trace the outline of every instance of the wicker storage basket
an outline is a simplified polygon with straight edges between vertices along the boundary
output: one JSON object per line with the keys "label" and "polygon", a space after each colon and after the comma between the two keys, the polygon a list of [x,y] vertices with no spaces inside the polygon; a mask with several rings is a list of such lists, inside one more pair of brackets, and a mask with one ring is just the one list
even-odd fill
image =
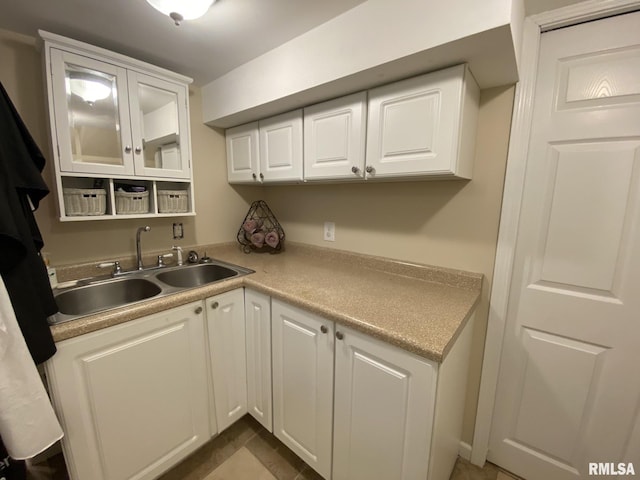
{"label": "wicker storage basket", "polygon": [[66,216],[97,216],[106,214],[106,191],[102,189],[63,188],[63,197],[65,212]]}
{"label": "wicker storage basket", "polygon": [[149,213],[149,191],[141,192],[125,192],[115,191],[116,210],[116,214],[140,214]]}
{"label": "wicker storage basket", "polygon": [[158,190],[158,213],[185,213],[188,211],[189,197],[189,192],[185,190]]}

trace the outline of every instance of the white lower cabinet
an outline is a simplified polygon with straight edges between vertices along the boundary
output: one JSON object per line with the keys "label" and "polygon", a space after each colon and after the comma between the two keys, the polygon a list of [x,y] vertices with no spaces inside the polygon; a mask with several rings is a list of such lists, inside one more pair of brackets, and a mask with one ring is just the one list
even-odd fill
{"label": "white lower cabinet", "polygon": [[210,366],[212,377],[215,411],[215,417],[218,432],[223,431],[247,413],[247,392],[244,296],[243,289],[238,289],[209,298],[205,301],[206,311]]}
{"label": "white lower cabinet", "polygon": [[46,365],[52,399],[64,429],[63,450],[72,480],[143,480],[155,478],[248,412],[326,480],[448,480],[457,457],[461,433],[472,324],[470,319],[441,365],[296,307],[251,290],[238,289],[200,301],[57,343],[58,352]]}
{"label": "white lower cabinet", "polygon": [[458,454],[462,424],[470,343],[473,321],[469,320],[443,364],[433,362],[379,340],[273,299],[272,304],[274,434],[327,480],[448,480]]}
{"label": "white lower cabinet", "polygon": [[70,476],[73,480],[96,480],[153,479],[206,442],[209,438],[204,329],[202,301],[194,303],[57,343],[58,353],[45,365],[51,394],[65,433],[62,444]]}
{"label": "white lower cabinet", "polygon": [[273,299],[272,304],[273,405],[274,435],[278,438],[324,478],[329,479],[331,475],[331,469],[333,398],[333,351],[334,345],[333,322]]}
{"label": "white lower cabinet", "polygon": [[272,383],[271,360],[271,300],[269,296],[249,289],[245,289],[245,317],[246,339],[246,355],[247,369],[246,373],[247,385],[247,405],[248,413],[252,416],[269,431],[273,433],[272,410]]}
{"label": "white lower cabinet", "polygon": [[339,338],[335,344],[335,383],[333,480],[363,480],[382,479],[427,480],[428,468],[427,454],[430,446],[437,374],[437,364],[417,357],[371,337],[338,325],[336,334]]}

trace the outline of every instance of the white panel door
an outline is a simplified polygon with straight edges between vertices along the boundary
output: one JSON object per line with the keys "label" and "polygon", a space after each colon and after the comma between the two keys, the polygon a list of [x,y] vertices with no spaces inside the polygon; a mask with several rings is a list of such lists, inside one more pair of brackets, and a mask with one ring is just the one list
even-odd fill
{"label": "white panel door", "polygon": [[203,444],[209,439],[204,331],[202,301],[58,343],[58,352],[46,365],[53,400],[64,429],[63,447],[72,480],[98,480],[153,479]]}
{"label": "white panel door", "polygon": [[640,109],[640,12],[542,34],[532,130],[514,268],[488,459],[530,480],[588,478],[590,462],[631,462],[640,467],[638,416],[640,407],[640,347]]}
{"label": "white panel door", "polygon": [[366,127],[366,91],[304,108],[304,174],[305,180],[335,179],[362,179],[364,174]]}
{"label": "white panel door", "polygon": [[247,413],[246,354],[246,346],[244,312],[244,294],[242,288],[209,298],[205,302],[206,308],[211,370],[213,378],[214,401],[218,432],[221,432]]}
{"label": "white panel door", "polygon": [[273,299],[272,304],[273,405],[274,434],[278,438],[324,478],[331,478],[331,463],[333,412],[333,349],[334,345],[333,322]]}
{"label": "white panel door", "polygon": [[303,129],[302,110],[297,110],[259,121],[260,180],[266,183],[273,182],[301,182],[303,178]]}
{"label": "white panel door", "polygon": [[273,432],[272,415],[272,384],[271,361],[271,300],[269,296],[245,288],[246,355],[247,369],[247,396],[248,412],[269,431]]}
{"label": "white panel door", "polygon": [[228,183],[260,183],[259,175],[260,171],[259,158],[259,140],[258,121],[225,130],[226,142]]}
{"label": "white panel door", "polygon": [[428,474],[430,445],[434,410],[437,365],[431,363],[380,341],[341,326],[336,326],[338,338],[335,348],[335,383],[333,480],[384,480],[391,479],[414,480],[425,480]]}
{"label": "white panel door", "polygon": [[367,136],[366,171],[368,179],[400,176],[449,175],[455,172],[458,152],[458,136],[462,106],[462,89],[465,67],[462,65],[448,69],[379,87],[369,91],[368,130]]}

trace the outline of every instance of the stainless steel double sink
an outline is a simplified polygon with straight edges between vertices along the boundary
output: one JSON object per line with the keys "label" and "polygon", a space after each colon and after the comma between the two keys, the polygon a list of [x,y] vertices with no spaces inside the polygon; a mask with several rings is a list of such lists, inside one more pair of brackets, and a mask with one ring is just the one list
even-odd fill
{"label": "stainless steel double sink", "polygon": [[254,270],[215,260],[210,263],[159,268],[125,273],[118,277],[107,279],[84,279],[67,288],[54,288],[54,296],[60,312],[48,318],[49,324],[54,325],[99,312],[134,304],[148,299],[157,298],[189,289],[198,287],[253,273]]}

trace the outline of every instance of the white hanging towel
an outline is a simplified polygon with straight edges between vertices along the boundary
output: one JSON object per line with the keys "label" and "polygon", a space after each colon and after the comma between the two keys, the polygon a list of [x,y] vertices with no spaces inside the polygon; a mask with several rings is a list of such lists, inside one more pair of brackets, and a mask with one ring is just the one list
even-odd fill
{"label": "white hanging towel", "polygon": [[21,332],[9,296],[2,278],[0,276],[0,435],[10,456],[18,461],[31,458],[45,450],[64,435],[53,410],[48,396]]}

